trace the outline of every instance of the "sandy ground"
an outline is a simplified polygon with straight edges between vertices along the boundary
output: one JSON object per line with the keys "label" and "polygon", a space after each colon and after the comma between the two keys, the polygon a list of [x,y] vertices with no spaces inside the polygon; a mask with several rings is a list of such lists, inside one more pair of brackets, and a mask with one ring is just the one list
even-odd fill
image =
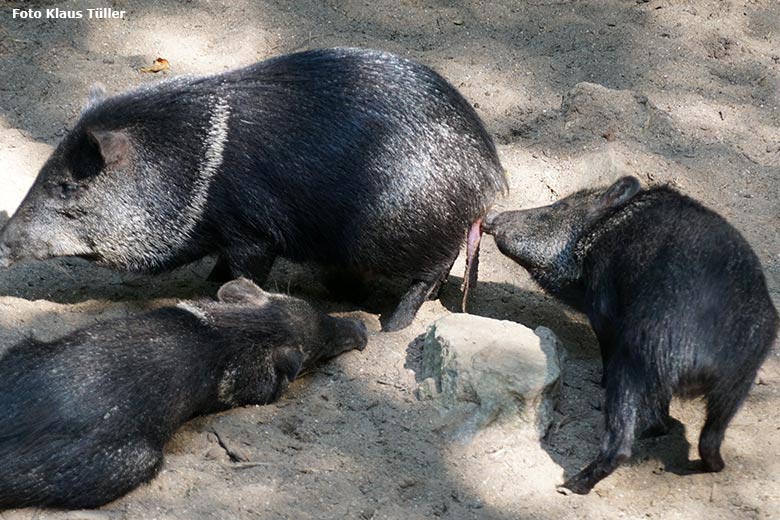
{"label": "sandy ground", "polygon": [[[172,63],[168,75],[215,72],[294,50],[339,45],[381,48],[427,63],[451,80],[473,103],[495,137],[512,188],[501,209],[544,204],[578,188],[633,174],[649,185],[669,182],[720,212],[743,232],[762,260],[775,303],[780,301],[780,4],[773,0],[567,0],[479,2],[249,1],[222,2],[203,0],[149,2],[110,0],[101,5],[127,11],[124,20],[13,20],[11,7],[87,9],[93,2],[5,1],[0,16],[0,221],[13,212],[47,155],[77,117],[91,82],[102,81],[112,93],[164,76],[137,72],[160,55]],[[410,329],[394,334],[373,333],[367,351],[349,353],[294,384],[277,405],[238,409],[185,424],[167,447],[165,468],[156,480],[98,511],[68,513],[28,510],[1,513],[0,518],[138,518],[391,519],[628,518],[778,518],[780,511],[780,360],[775,349],[744,407],[732,423],[722,450],[728,467],[720,474],[685,474],[704,417],[701,401],[673,402],[672,413],[680,422],[668,436],[637,442],[634,458],[587,496],[561,496],[554,486],[589,462],[597,450],[602,428],[600,370],[595,341],[584,318],[541,294],[522,270],[500,255],[488,237],[482,251],[481,278],[470,309],[477,314],[552,328],[569,350],[563,397],[553,426],[542,443],[529,443],[504,432],[487,432],[468,445],[451,443],[436,431],[438,413],[430,402],[414,399],[420,347],[414,341],[432,321],[457,308],[462,260],[457,263],[441,301],[427,303]],[[49,339],[96,320],[133,313],[170,299],[214,294],[216,287],[203,281],[209,261],[160,277],[122,276],[73,259],[17,265],[0,273],[0,350],[27,334]],[[329,300],[314,271],[279,264],[268,286],[312,298],[330,311],[350,310]],[[359,312],[376,332],[377,315]],[[236,453],[251,463],[235,463]]]}

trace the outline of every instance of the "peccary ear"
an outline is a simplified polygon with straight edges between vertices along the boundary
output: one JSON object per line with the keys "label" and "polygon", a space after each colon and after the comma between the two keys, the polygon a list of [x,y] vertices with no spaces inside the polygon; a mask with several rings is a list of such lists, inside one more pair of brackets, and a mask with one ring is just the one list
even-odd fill
{"label": "peccary ear", "polygon": [[120,166],[125,165],[128,161],[130,150],[130,139],[126,132],[122,130],[114,131],[92,130],[88,130],[87,134],[99,148],[101,155],[106,166]]}
{"label": "peccary ear", "polygon": [[264,305],[270,301],[268,294],[251,281],[245,278],[239,278],[223,285],[218,291],[217,296],[220,301],[225,303],[240,304],[252,304],[256,306],[260,306]]}
{"label": "peccary ear", "polygon": [[621,178],[609,187],[600,198],[599,205],[604,208],[614,208],[619,207],[625,204],[638,193],[641,187],[639,181],[635,177],[629,176]]}

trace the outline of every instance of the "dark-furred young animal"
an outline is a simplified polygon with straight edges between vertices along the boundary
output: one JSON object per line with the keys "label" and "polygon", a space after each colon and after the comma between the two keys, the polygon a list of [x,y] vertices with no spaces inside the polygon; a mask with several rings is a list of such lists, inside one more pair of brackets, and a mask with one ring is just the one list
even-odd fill
{"label": "dark-furred young animal", "polygon": [[350,349],[364,349],[368,336],[361,321],[325,316],[300,299],[265,293],[248,280],[242,279],[225,284],[219,291],[219,301],[192,301],[129,318],[106,321],[48,343],[30,339],[13,346],[0,361],[0,508],[30,507],[91,508],[110,502],[153,478],[163,463],[163,446],[179,426],[193,417],[243,405],[272,403],[300,371]]}
{"label": "dark-furred young animal", "polygon": [[626,176],[607,188],[577,192],[550,206],[488,215],[483,229],[493,235],[500,250],[528,270],[543,288],[586,314],[599,341],[602,356],[606,394],[606,433],[596,460],[564,484],[565,489],[584,494],[630,456],[636,431],[660,435],[669,429],[669,406],[673,395],[705,397],[708,411],[698,444],[702,470],[716,472],[725,466],[719,450],[729,423],[745,399],[760,367],[776,338],[779,316],[770,298],[759,260],[743,236],[719,215],[668,186],[642,190],[636,178]]}

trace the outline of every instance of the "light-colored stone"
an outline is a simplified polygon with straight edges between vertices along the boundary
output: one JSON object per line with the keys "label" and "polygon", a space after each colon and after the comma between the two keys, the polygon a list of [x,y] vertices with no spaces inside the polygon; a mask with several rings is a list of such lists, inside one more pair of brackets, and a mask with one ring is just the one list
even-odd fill
{"label": "light-colored stone", "polygon": [[484,428],[491,426],[511,428],[537,438],[543,437],[550,425],[560,390],[563,349],[553,331],[539,326],[535,331],[514,322],[497,320],[465,314],[452,314],[437,321],[429,327],[424,343],[421,375],[424,379],[417,391],[420,398],[427,397],[431,392],[431,377],[436,383],[436,398],[445,411],[445,423],[440,429],[456,440],[468,441]]}

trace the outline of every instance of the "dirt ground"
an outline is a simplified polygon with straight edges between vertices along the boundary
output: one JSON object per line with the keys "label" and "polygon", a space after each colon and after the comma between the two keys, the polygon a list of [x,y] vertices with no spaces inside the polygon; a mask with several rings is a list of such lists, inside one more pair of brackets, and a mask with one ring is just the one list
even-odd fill
{"label": "dirt ground", "polygon": [[[90,84],[100,80],[112,93],[166,76],[137,72],[160,55],[171,62],[171,75],[216,72],[293,50],[340,45],[380,48],[429,64],[455,84],[476,107],[495,139],[512,188],[500,209],[545,204],[576,189],[632,173],[648,185],[669,182],[720,212],[746,236],[762,260],[774,302],[780,302],[780,3],[773,0],[702,0],[366,1],[107,1],[103,2],[5,1],[0,11],[0,221],[12,213],[50,151],[77,118]],[[165,467],[157,479],[98,511],[68,513],[31,510],[3,512],[0,518],[161,518],[366,519],[655,518],[780,518],[780,359],[775,348],[750,396],[728,431],[723,451],[727,466],[721,474],[686,474],[703,420],[702,401],[674,401],[671,414],[680,421],[668,436],[637,442],[633,458],[586,497],[558,495],[554,486],[589,462],[597,451],[602,428],[600,361],[586,319],[541,294],[522,270],[500,255],[488,237],[482,251],[480,284],[473,295],[472,313],[553,328],[569,350],[562,400],[553,426],[541,445],[505,433],[488,431],[468,445],[452,443],[437,432],[437,408],[414,397],[420,355],[416,339],[430,323],[457,308],[463,261],[458,260],[440,301],[426,303],[411,328],[395,334],[378,334],[378,315],[357,311],[374,329],[366,352],[351,352],[297,382],[276,405],[244,408],[194,420],[183,427],[167,446]],[[0,350],[27,334],[49,339],[88,323],[141,310],[177,298],[213,295],[216,287],[204,281],[208,260],[160,277],[118,275],[75,259],[21,264],[0,272]],[[330,300],[315,271],[279,263],[268,286],[314,299],[330,312],[351,310]],[[102,6],[127,11],[121,20],[14,20],[12,7],[83,9]]]}

